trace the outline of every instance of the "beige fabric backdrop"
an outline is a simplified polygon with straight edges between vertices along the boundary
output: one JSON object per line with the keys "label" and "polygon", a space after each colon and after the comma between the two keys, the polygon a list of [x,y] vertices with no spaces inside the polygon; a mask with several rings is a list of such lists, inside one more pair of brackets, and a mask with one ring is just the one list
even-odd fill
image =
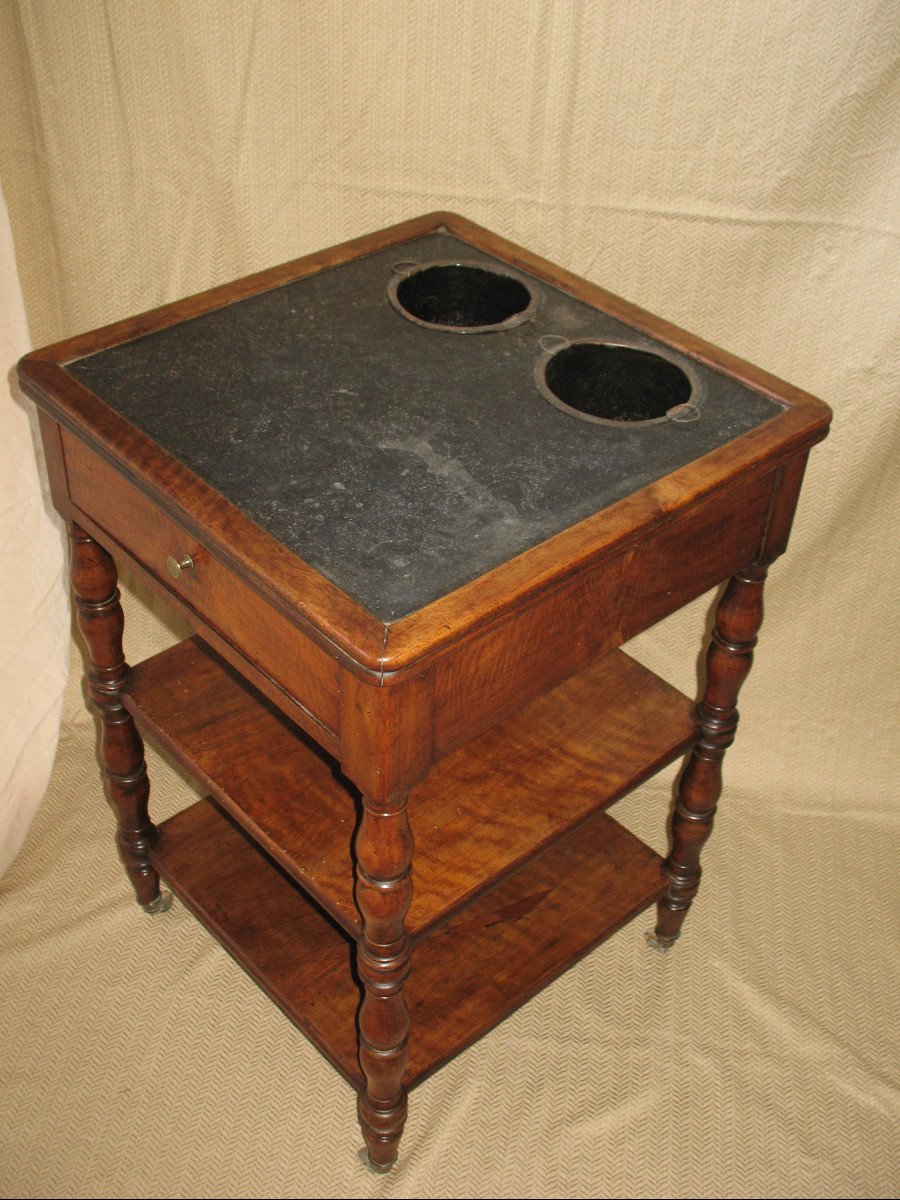
{"label": "beige fabric backdrop", "polygon": [[46,788],[54,760],[69,662],[67,603],[64,573],[64,524],[52,511],[42,459],[35,454],[39,439],[35,408],[21,396],[14,382],[15,361],[30,348],[7,208],[0,188],[0,515],[5,532],[0,577],[0,698],[4,719],[0,735],[0,877],[18,852]]}
{"label": "beige fabric backdrop", "polygon": [[[429,1195],[890,1194],[897,1190],[896,708],[898,36],[893,0],[782,0],[381,2],[4,0],[0,165],[35,345],[434,208],[452,208],[825,398],[836,409],[833,436],[814,452],[789,554],[770,574],[768,612],[739,737],[727,763],[728,788],[701,898],[677,955],[650,964],[625,932],[415,1094],[402,1172],[386,1182],[355,1175],[345,1160],[355,1139],[347,1090],[181,911],[163,931],[131,910],[109,848],[77,682],[72,682],[55,785],[20,858],[3,881],[7,968],[22,988],[2,1012],[16,1056],[6,1075],[10,1148],[0,1170],[3,1194]],[[685,691],[696,689],[696,651],[709,597],[639,639],[633,651]],[[127,651],[136,660],[176,635],[130,593]],[[660,784],[625,810],[660,838]],[[185,802],[185,784],[158,763],[156,796],[162,809]],[[59,914],[82,874],[88,920]],[[136,998],[150,994],[180,1011],[157,1019]]]}

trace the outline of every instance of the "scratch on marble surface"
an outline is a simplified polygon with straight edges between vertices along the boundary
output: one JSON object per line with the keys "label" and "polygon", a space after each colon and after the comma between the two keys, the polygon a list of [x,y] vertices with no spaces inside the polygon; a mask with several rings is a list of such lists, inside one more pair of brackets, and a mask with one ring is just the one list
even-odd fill
{"label": "scratch on marble surface", "polygon": [[449,480],[458,485],[479,508],[488,508],[498,514],[501,520],[518,522],[519,514],[514,505],[508,501],[496,497],[490,489],[473,478],[459,459],[441,455],[433,448],[428,440],[422,437],[409,436],[403,439],[388,440],[378,443],[381,450],[391,450],[412,454],[424,464],[430,473]]}

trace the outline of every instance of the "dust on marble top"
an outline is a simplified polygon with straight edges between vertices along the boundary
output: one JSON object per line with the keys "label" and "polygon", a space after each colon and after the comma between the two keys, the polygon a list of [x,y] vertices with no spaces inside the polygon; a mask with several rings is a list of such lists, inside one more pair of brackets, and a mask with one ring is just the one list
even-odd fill
{"label": "dust on marble top", "polygon": [[[399,619],[780,413],[781,404],[670,349],[665,353],[692,373],[701,417],[693,424],[604,425],[580,419],[547,402],[533,379],[541,335],[608,341],[653,351],[655,341],[561,291],[445,232],[436,232],[362,257],[67,364],[70,373],[250,518],[382,621]],[[482,263],[520,278],[537,293],[536,313],[524,324],[492,333],[460,334],[412,323],[388,302],[387,290],[399,261]]]}

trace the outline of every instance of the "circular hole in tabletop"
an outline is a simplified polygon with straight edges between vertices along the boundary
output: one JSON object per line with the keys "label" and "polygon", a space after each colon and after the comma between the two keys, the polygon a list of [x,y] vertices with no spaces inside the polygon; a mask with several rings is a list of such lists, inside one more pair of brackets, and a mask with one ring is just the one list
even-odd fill
{"label": "circular hole in tabletop", "polygon": [[529,319],[537,306],[536,293],[518,278],[479,264],[448,262],[433,262],[405,270],[389,284],[388,293],[390,302],[407,319],[427,327],[461,333],[492,332],[511,328]]}
{"label": "circular hole in tabletop", "polygon": [[618,344],[586,340],[573,343],[539,359],[535,372],[537,385],[546,398],[558,408],[580,418],[606,424],[648,424],[667,420],[671,411],[687,404],[694,391],[692,380],[684,369],[669,358],[654,352]]}

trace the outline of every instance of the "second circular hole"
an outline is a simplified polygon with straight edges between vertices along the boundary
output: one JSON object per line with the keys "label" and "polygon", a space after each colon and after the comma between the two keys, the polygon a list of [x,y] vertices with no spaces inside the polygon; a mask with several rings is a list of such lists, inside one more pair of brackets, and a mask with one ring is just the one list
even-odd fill
{"label": "second circular hole", "polygon": [[574,414],[598,421],[633,423],[664,420],[670,408],[689,402],[693,386],[687,374],[675,363],[655,353],[621,345],[585,341],[576,343],[553,354],[543,366],[543,379],[538,375],[538,382],[548,399],[562,407],[574,410]]}

